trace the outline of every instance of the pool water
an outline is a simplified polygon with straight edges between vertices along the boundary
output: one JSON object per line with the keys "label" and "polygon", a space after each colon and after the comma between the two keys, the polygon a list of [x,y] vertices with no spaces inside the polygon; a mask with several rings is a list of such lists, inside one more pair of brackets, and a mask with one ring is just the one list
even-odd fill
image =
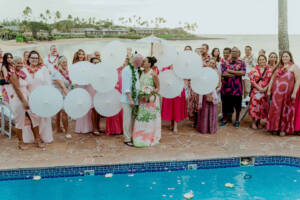
{"label": "pool water", "polygon": [[[161,172],[114,175],[111,179],[103,176],[90,176],[80,177],[43,179],[39,181],[25,180],[0,181],[0,199],[3,200],[106,200],[162,200],[167,199],[180,200],[184,199],[183,195],[191,190],[194,192],[194,200],[240,199],[275,200],[300,200],[300,169],[295,167],[283,166],[258,166],[254,167],[243,167],[195,170],[183,171]],[[223,185],[230,183],[234,184],[234,188],[227,188]]]}

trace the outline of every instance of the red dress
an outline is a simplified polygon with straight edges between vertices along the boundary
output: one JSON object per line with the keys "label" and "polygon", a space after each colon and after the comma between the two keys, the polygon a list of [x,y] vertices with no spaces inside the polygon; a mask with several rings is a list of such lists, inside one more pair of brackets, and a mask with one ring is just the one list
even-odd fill
{"label": "red dress", "polygon": [[[162,120],[169,121],[173,121],[178,122],[183,120],[187,118],[187,106],[185,94],[185,89],[183,89],[180,96],[171,99],[167,98],[162,98],[162,110],[161,117],[162,115]],[[167,68],[163,68],[162,71],[169,70],[170,70],[170,67],[165,67]]]}
{"label": "red dress", "polygon": [[295,104],[295,113],[296,111],[295,118],[295,131],[299,132],[300,130],[300,87],[298,90],[296,99]]}
{"label": "red dress", "polygon": [[[270,67],[266,66],[267,67],[263,70],[266,70],[263,77],[262,76],[263,72],[264,71],[260,71],[259,67],[257,65],[250,73],[250,79],[253,89],[250,95],[249,114],[251,118],[258,119],[263,119],[267,118],[268,110],[268,98],[266,92],[264,93],[260,93],[257,88],[253,87],[254,84],[256,84],[262,88],[263,88],[267,87],[271,79],[272,75],[272,71]],[[257,81],[262,77],[262,79],[257,83]]]}
{"label": "red dress", "polygon": [[270,106],[267,124],[267,129],[271,131],[277,131],[284,132],[288,134],[294,134],[295,107],[294,102],[291,98],[293,91],[295,83],[295,77],[293,72],[282,68],[278,68],[275,77],[272,87],[271,92],[272,90],[272,100]]}
{"label": "red dress", "polygon": [[[114,116],[106,118],[106,134],[109,135],[116,134],[118,135],[123,133],[123,113],[122,109],[119,113]],[[115,88],[121,93],[122,85],[122,76],[121,68],[118,68],[118,82]]]}

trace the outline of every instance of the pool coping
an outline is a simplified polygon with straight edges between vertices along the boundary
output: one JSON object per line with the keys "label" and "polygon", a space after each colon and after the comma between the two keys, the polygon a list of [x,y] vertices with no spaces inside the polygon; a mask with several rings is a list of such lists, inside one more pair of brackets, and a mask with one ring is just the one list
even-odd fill
{"label": "pool coping", "polygon": [[[204,159],[199,160],[171,161],[151,161],[147,162],[119,164],[99,165],[82,165],[62,166],[50,167],[28,168],[24,168],[8,169],[0,170],[0,181],[32,179],[35,176],[40,176],[43,178],[49,178],[70,177],[92,175],[104,175],[109,173],[116,174],[130,174],[148,172],[163,172],[184,170],[199,169],[213,169],[218,168],[241,167],[241,158],[245,158],[245,156],[241,157],[224,158]],[[282,156],[246,156],[246,157],[254,158],[253,166],[284,165],[296,167],[300,167],[300,157]]]}

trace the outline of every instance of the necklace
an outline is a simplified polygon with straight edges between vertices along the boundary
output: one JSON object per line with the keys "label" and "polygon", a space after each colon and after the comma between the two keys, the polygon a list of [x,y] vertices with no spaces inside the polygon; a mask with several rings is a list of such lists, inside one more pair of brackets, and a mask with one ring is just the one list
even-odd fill
{"label": "necklace", "polygon": [[59,54],[57,54],[55,58],[51,63],[50,58],[50,54],[48,54],[48,62],[51,64],[57,63],[56,62],[59,56]]}
{"label": "necklace", "polygon": [[71,85],[72,82],[70,78],[69,79],[69,74],[68,70],[62,71],[64,70],[59,69],[55,64],[54,69],[58,70],[58,71]]}
{"label": "necklace", "polygon": [[41,69],[44,65],[43,64],[41,65],[35,66],[34,68],[27,65],[27,66],[24,67],[28,70],[29,73],[33,75],[34,74]]}

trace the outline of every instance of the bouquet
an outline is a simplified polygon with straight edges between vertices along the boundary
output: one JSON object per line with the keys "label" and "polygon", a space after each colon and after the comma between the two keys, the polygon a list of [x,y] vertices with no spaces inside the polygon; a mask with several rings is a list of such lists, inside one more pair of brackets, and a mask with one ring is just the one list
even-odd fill
{"label": "bouquet", "polygon": [[159,96],[158,92],[153,89],[153,88],[146,86],[140,91],[139,90],[139,94],[138,96],[140,100],[144,100],[149,103],[150,101],[150,99],[153,95],[154,97],[154,101],[156,100],[156,96]]}

